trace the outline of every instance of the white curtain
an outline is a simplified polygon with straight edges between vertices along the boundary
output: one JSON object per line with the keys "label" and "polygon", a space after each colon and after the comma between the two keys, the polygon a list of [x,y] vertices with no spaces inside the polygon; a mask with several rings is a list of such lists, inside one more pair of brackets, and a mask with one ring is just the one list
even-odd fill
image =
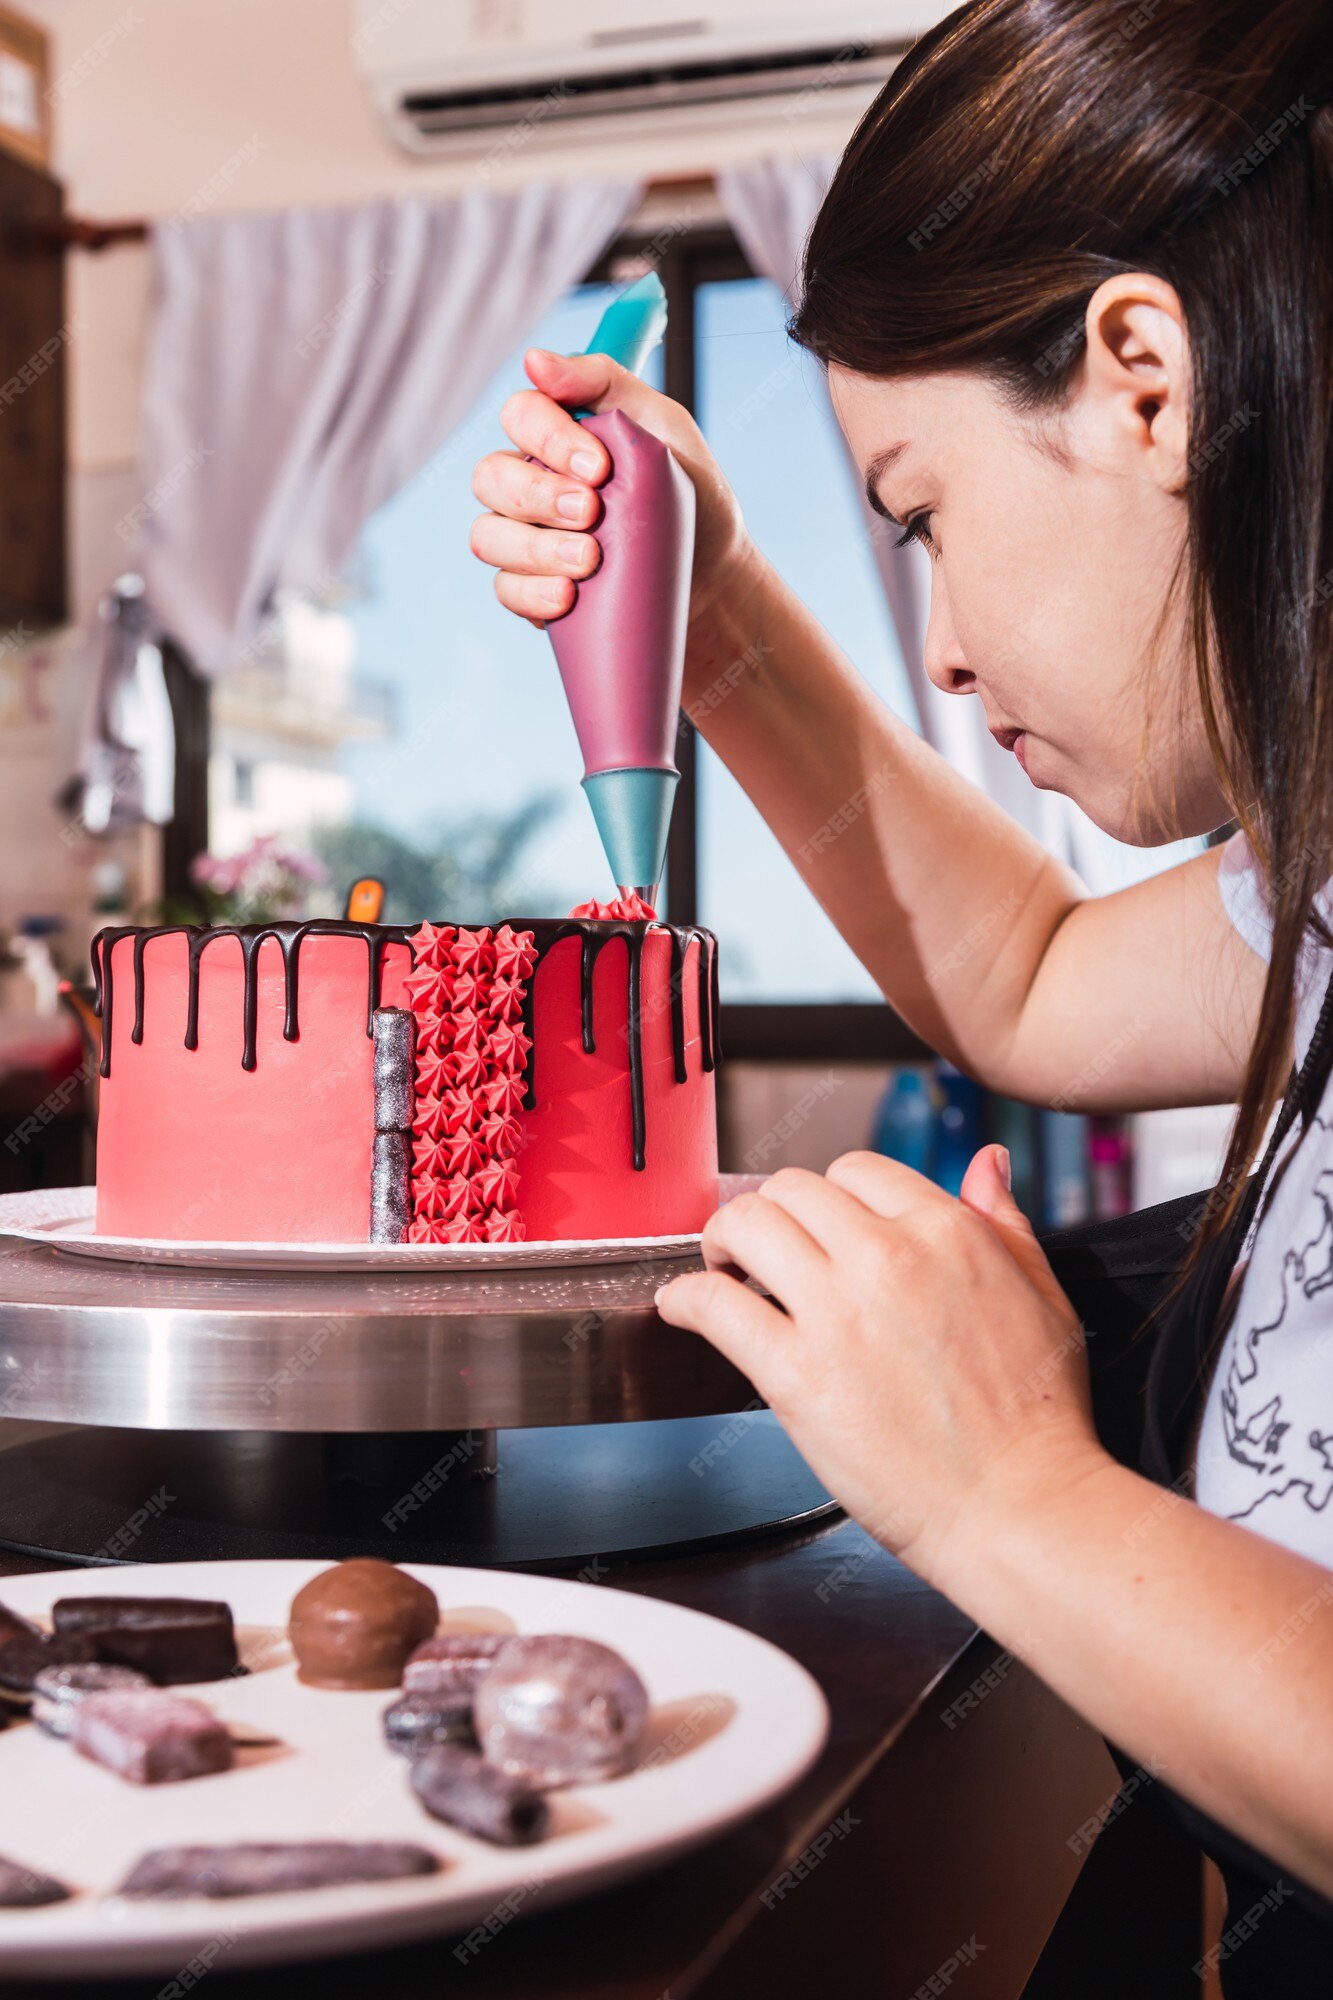
{"label": "white curtain", "polygon": [[[335,581],[366,520],[450,440],[488,378],[554,301],[581,277],[640,202],[641,181],[576,179],[503,191],[474,186],[456,199],[385,201],[365,206],[227,216],[159,227],[153,232],[154,302],[146,363],[137,502],[119,526],[145,584],[144,626],[177,641],[201,673],[214,677],[246,651],[284,588],[323,590]],[[117,761],[114,825],[155,812],[161,777],[104,740],[108,681],[123,673],[123,650],[106,646],[93,691],[82,773],[85,788],[103,781],[108,755]],[[482,430],[453,439],[459,453],[475,458],[494,439],[495,412]]]}
{"label": "white curtain", "polygon": [[156,306],[147,362],[143,437],[140,565],[153,612],[205,675],[220,672],[251,638],[281,587],[324,588],[348,556],[366,519],[421,468],[449,438],[496,367],[556,299],[585,272],[640,199],[640,183],[577,180],[556,184],[534,182],[511,194],[477,186],[449,201],[402,200],[354,208],[230,216],[154,232]]}
{"label": "white curtain", "polygon": [[[857,490],[866,528],[926,740],[1061,858],[1095,863],[1095,843],[1075,834],[1075,812],[1061,796],[1033,789],[1016,763],[989,735],[979,700],[947,695],[933,685],[924,671],[923,649],[929,608],[929,564],[918,547],[895,548],[893,531],[865,502],[861,473],[847,452],[849,471]],[[718,174],[718,189],[727,215],[754,269],[773,281],[795,306],[803,248],[838,161],[834,154],[776,156]]]}

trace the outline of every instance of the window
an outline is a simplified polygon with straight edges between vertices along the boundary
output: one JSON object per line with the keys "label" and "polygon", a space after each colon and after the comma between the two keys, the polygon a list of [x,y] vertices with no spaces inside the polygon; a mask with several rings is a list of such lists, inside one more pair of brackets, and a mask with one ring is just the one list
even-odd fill
{"label": "window", "polygon": [[[490,571],[469,553],[472,465],[484,449],[506,446],[497,415],[505,396],[526,382],[519,351],[499,367],[454,439],[366,525],[343,589],[332,602],[284,604],[275,635],[213,689],[209,798],[213,851],[227,854],[268,833],[309,844],[327,867],[326,913],[358,875],[382,875],[389,887],[389,920],[556,914],[608,886],[605,863],[579,783],[582,762],[547,638],[496,606]],[[754,274],[729,230],[697,230],[674,238],[656,262],[671,304],[667,341],[650,362],[650,380],[693,409],[739,496],[757,539],[888,704],[915,727],[915,707],[845,458],[815,365],[788,345],[778,290]],[[678,743],[682,775],[668,858],[665,904],[675,920],[704,920],[720,934],[726,1046],[735,1056],[912,1059],[924,1053],[847,948],[730,774],[686,726]],[[643,259],[639,243],[621,242],[533,331],[530,343],[570,352],[586,345],[602,307]],[[1169,849],[1133,865],[1139,875],[1179,857]]]}

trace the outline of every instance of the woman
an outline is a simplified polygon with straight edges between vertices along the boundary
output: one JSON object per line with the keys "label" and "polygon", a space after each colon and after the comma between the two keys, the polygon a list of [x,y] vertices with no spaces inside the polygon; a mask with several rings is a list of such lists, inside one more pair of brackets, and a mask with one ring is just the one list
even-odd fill
{"label": "woman", "polygon": [[[1232,840],[1134,889],[1098,899],[883,708],[749,540],[737,505],[688,414],[602,359],[528,355],[532,383],[504,412],[516,451],[481,461],[474,550],[496,568],[500,601],[537,625],[562,613],[598,558],[593,529],[606,453],[559,406],[621,407],[672,445],[700,497],[686,703],[742,655],[755,663],[701,724],[892,1004],[931,1046],[1001,1093],[1104,1111],[1239,1101],[1223,1182],[1198,1221],[1185,1350],[1177,1339],[1148,1399],[1150,1480],[1110,1458],[1094,1431],[1081,1327],[1010,1191],[1002,1149],[978,1153],[957,1202],[900,1165],[858,1152],[819,1175],[786,1169],[715,1216],[704,1235],[707,1272],[677,1278],[659,1296],[664,1318],[707,1335],[752,1378],[819,1475],[874,1535],[961,1606],[1178,1798],[1228,1871],[1235,1916],[1257,1882],[1272,1912],[1223,1967],[1230,1993],[1331,1990],[1333,1923],[1333,1091],[1325,1092],[1333,1030],[1328,883],[1333,855],[1333,56],[1326,1],[976,0],[916,46],[860,123],[812,232],[793,335],[826,364],[832,399],[876,507],[930,551],[934,577],[926,665],[938,687],[976,697],[1035,785],[1062,791],[1120,840],[1157,844],[1241,822]],[[1307,1063],[1305,1098],[1289,1105],[1256,1231],[1252,1167],[1294,1060]],[[808,835],[853,794],[867,809],[816,854]],[[919,226],[974,174],[978,192],[941,230]]]}

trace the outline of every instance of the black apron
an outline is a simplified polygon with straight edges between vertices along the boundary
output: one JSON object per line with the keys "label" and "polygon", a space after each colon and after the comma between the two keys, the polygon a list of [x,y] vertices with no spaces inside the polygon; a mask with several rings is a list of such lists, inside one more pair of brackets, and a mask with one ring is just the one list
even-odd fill
{"label": "black apron", "polygon": [[[1043,1247],[1086,1329],[1097,1430],[1108,1451],[1163,1486],[1178,1486],[1186,1472],[1228,1285],[1283,1143],[1299,1117],[1304,1131],[1320,1102],[1333,1066],[1333,985],[1331,979],[1306,1060],[1290,1082],[1262,1164],[1248,1182],[1236,1215],[1177,1298],[1163,1305],[1213,1198],[1208,1193],[1190,1196],[1108,1223],[1043,1236]],[[1138,1780],[1133,1811],[1170,1811],[1222,1873],[1227,1893],[1227,1924],[1246,1932],[1222,1952],[1217,1965],[1227,2000],[1301,2000],[1304,1995],[1333,1995],[1333,1903],[1160,1785]],[[1111,1747],[1124,1779],[1135,1767]]]}

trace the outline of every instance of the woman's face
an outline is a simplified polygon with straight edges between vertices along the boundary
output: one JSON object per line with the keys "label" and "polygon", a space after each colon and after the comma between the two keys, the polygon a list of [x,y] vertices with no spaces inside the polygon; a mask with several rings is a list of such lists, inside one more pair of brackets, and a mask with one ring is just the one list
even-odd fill
{"label": "woman's face", "polygon": [[925,666],[937,687],[980,696],[989,728],[1017,753],[1034,785],[1067,794],[1107,833],[1142,846],[1211,831],[1231,817],[1205,736],[1187,628],[1187,593],[1170,589],[1187,536],[1183,483],[1164,463],[1162,422],[1153,439],[1154,403],[1136,418],[1133,397],[1116,396],[1100,378],[1085,382],[1057,414],[1019,415],[996,386],[979,375],[956,373],[877,380],[833,366],[829,382],[835,408],[862,473],[872,477],[880,454],[894,453],[874,480],[881,505],[903,526],[913,521],[931,558],[932,593]]}

